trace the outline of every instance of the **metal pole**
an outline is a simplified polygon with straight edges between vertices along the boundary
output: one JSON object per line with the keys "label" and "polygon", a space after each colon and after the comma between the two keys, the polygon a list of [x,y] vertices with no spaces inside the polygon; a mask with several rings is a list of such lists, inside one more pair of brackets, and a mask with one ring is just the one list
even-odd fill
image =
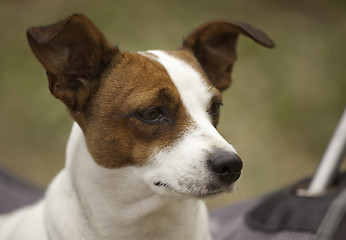
{"label": "metal pole", "polygon": [[343,114],[337,126],[320,162],[316,172],[315,173],[308,189],[305,194],[310,196],[323,194],[325,192],[332,182],[334,177],[335,177],[341,163],[346,150],[346,106],[343,113]]}

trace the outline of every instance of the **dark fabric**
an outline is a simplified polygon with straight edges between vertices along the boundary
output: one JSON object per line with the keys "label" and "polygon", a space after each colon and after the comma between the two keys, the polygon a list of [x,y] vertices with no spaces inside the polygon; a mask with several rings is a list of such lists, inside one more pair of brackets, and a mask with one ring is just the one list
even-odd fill
{"label": "dark fabric", "polygon": [[320,197],[300,197],[295,194],[296,190],[300,188],[304,188],[309,182],[309,179],[304,180],[292,186],[271,195],[263,200],[263,202],[249,212],[246,217],[246,222],[252,227],[261,231],[273,232],[281,230],[294,230],[307,231],[315,233],[320,225],[330,205],[333,201],[344,188],[346,184],[346,175],[344,174],[338,178],[338,185],[339,187],[325,195]]}
{"label": "dark fabric", "polygon": [[0,168],[0,213],[7,213],[19,208],[33,203],[43,197],[43,190],[37,188],[32,185],[28,184],[27,181],[20,180],[18,177],[15,177],[6,170]]}
{"label": "dark fabric", "polygon": [[[336,197],[329,207],[327,212],[323,220],[320,225],[316,235],[316,240],[335,240],[335,238],[340,227],[346,214],[346,188],[344,188],[342,192]],[[344,234],[344,238],[345,240],[345,236]]]}
{"label": "dark fabric", "polygon": [[256,199],[254,200],[248,201],[225,207],[220,209],[214,210],[210,212],[210,220],[213,240],[314,240],[315,235],[311,232],[299,231],[294,231],[288,230],[276,232],[265,232],[257,230],[248,226],[245,221],[245,217],[248,212],[259,204],[263,199]]}
{"label": "dark fabric", "polygon": [[[345,240],[346,238],[346,215],[345,215],[342,220],[340,225],[337,231],[335,238],[335,240]],[[346,203],[346,198],[345,201]]]}

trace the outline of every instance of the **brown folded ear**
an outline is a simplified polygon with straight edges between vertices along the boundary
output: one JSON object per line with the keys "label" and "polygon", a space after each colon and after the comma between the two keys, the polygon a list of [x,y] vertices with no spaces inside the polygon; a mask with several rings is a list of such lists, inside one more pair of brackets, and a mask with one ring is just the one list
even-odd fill
{"label": "brown folded ear", "polygon": [[188,49],[192,51],[202,66],[213,85],[221,91],[226,89],[230,85],[231,81],[230,73],[231,73],[233,65],[236,60],[236,47],[238,36],[239,34],[243,34],[251,38],[258,43],[263,46],[271,48],[274,47],[274,43],[266,34],[259,30],[254,28],[248,24],[234,21],[218,20],[217,20],[206,23],[198,28],[187,37],[183,44],[183,49]]}
{"label": "brown folded ear", "polygon": [[90,96],[97,88],[99,83],[98,79],[107,66],[118,51],[116,47],[110,45],[103,35],[91,21],[86,16],[75,14],[65,20],[49,26],[39,27],[34,27],[27,30],[27,38],[32,50],[47,72],[49,83],[49,87],[52,94],[66,104],[71,112],[76,112],[80,110],[87,101]]}

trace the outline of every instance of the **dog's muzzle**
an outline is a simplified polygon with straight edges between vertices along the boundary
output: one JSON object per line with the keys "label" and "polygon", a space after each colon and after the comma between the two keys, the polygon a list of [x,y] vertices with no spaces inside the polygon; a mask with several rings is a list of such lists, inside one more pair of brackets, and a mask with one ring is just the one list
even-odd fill
{"label": "dog's muzzle", "polygon": [[243,166],[242,160],[240,158],[236,153],[224,152],[217,151],[211,155],[208,161],[208,165],[211,170],[216,177],[223,183],[229,185],[234,182],[240,177],[242,168]]}

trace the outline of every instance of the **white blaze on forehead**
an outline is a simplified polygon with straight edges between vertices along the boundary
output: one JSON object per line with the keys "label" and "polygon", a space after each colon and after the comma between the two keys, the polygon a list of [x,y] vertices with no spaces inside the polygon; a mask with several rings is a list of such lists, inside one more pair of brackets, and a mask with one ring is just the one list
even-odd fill
{"label": "white blaze on forehead", "polygon": [[182,60],[176,58],[162,51],[151,51],[149,52],[157,57],[157,61],[161,63],[165,68],[171,79],[178,90],[180,94],[181,99],[185,107],[192,118],[197,122],[208,120],[209,123],[210,119],[207,113],[208,108],[212,97],[213,97],[213,90],[207,83],[200,73],[195,70],[192,66]]}

